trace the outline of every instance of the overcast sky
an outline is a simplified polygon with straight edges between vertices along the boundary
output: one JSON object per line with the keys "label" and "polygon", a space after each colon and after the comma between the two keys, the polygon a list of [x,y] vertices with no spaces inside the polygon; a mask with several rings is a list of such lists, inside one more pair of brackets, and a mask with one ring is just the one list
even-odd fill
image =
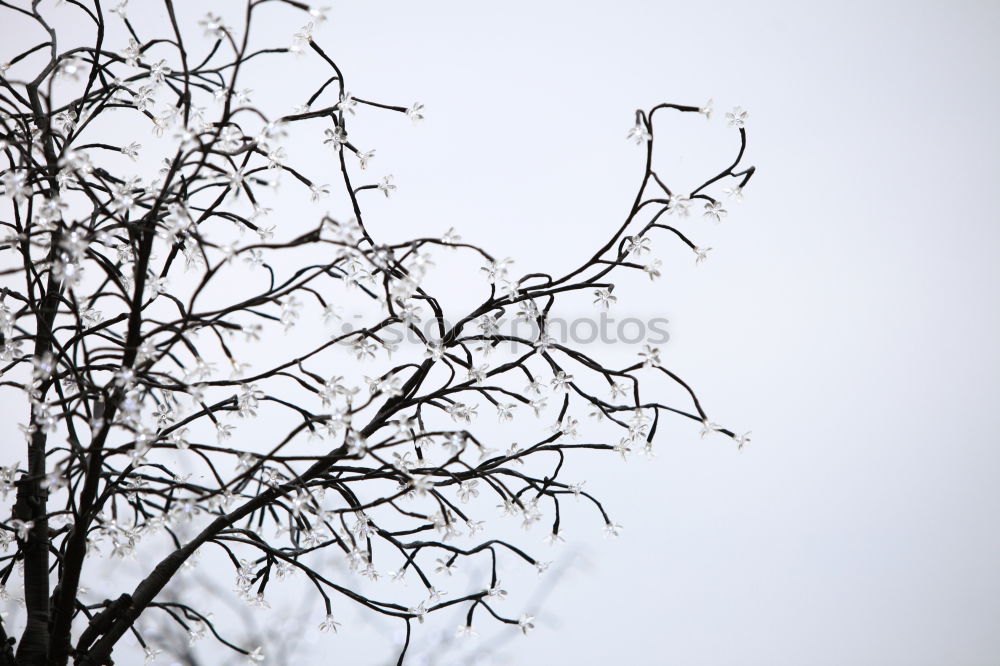
{"label": "overcast sky", "polygon": [[[455,227],[524,263],[560,260],[551,249],[590,248],[627,207],[641,159],[624,138],[632,110],[665,100],[698,105],[711,96],[722,111],[738,103],[749,110],[750,161],[759,167],[744,203],[702,236],[716,251],[697,271],[673,254],[665,286],[643,305],[671,317],[673,338],[667,352],[719,417],[754,431],[753,446],[738,454],[726,444],[698,440],[695,431],[663,444],[655,462],[610,469],[594,479],[627,529],[622,540],[589,550],[590,567],[549,597],[560,622],[513,644],[509,663],[764,664],[995,664],[1000,658],[1000,459],[998,261],[1000,238],[996,209],[1000,6],[994,2],[927,3],[549,2],[464,3],[440,0],[414,3],[374,2],[339,5],[331,28],[357,85],[426,103],[429,119],[414,141],[385,151],[402,189],[392,205],[412,218]],[[704,164],[695,136],[717,165],[731,147],[722,123],[678,125],[683,155],[664,155],[681,181]]]}
{"label": "overcast sky", "polygon": [[[624,139],[635,109],[664,101],[698,105],[713,97],[718,112],[710,123],[694,116],[672,127],[658,157],[675,182],[691,184],[729,159],[736,144],[720,115],[736,104],[749,110],[747,162],[759,168],[743,202],[717,227],[707,223],[697,237],[715,250],[697,269],[687,256],[664,254],[665,278],[622,306],[622,316],[665,316],[672,322],[665,356],[695,386],[713,418],[755,435],[742,453],[722,439],[700,440],[696,427],[672,431],[654,460],[588,466],[588,488],[598,491],[625,530],[621,539],[605,543],[598,528],[573,530],[561,556],[576,553],[575,563],[537,611],[539,631],[505,642],[495,664],[977,665],[1000,662],[1000,409],[998,214],[1000,4],[993,2],[786,3],[508,0],[504,3],[371,1],[334,2],[330,20],[318,33],[360,97],[427,105],[426,122],[379,125],[376,174],[394,173],[399,190],[390,201],[373,201],[369,224],[386,236],[440,233],[450,227],[524,268],[564,268],[597,246],[628,210],[642,167],[641,151]],[[314,654],[335,654],[341,663],[382,664],[384,652],[346,639]]]}

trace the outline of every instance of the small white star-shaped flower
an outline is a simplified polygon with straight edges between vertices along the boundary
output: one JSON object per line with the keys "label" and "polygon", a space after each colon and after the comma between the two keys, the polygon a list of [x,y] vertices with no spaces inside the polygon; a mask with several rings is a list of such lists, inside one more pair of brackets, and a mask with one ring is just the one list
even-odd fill
{"label": "small white star-shaped flower", "polygon": [[357,102],[348,91],[342,94],[342,95],[337,105],[338,110],[354,115],[356,111]]}
{"label": "small white star-shaped flower", "polygon": [[392,183],[393,179],[393,175],[390,174],[384,177],[377,187],[388,199],[392,190],[396,190],[397,186]]}
{"label": "small white star-shaped flower", "polygon": [[138,158],[139,152],[142,147],[138,142],[132,142],[127,145],[121,148],[121,153],[125,155],[134,161]]}
{"label": "small white star-shaped flower", "polygon": [[731,111],[726,113],[726,118],[730,127],[744,128],[749,114],[739,106],[737,106]]}
{"label": "small white star-shaped flower", "polygon": [[712,433],[716,432],[721,428],[718,424],[711,422],[707,419],[702,422],[702,429],[700,435],[703,438]]}
{"label": "small white star-shaped flower", "polygon": [[319,626],[319,630],[324,633],[338,633],[338,628],[342,623],[335,621],[334,616],[330,614],[327,614]]}
{"label": "small white star-shaped flower", "polygon": [[628,132],[626,136],[627,140],[632,140],[636,145],[640,145],[644,142],[648,141],[652,138],[649,132],[641,121],[638,121]]}
{"label": "small white star-shaped flower", "polygon": [[320,185],[312,184],[309,186],[310,192],[310,200],[314,202],[318,201],[321,198],[330,195],[330,189],[329,185]]}
{"label": "small white star-shaped flower", "polygon": [[709,99],[704,105],[699,108],[698,112],[706,117],[706,119],[710,119],[713,112],[713,100]]}
{"label": "small white star-shaped flower", "polygon": [[424,105],[418,102],[416,102],[405,111],[405,115],[411,119],[415,123],[419,122],[424,119],[423,111],[424,109]]}
{"label": "small white star-shaped flower", "polygon": [[610,289],[602,288],[594,291],[595,301],[594,299],[594,304],[598,304],[605,309],[609,309],[611,305],[617,301],[617,297],[611,293]]}
{"label": "small white star-shaped flower", "polygon": [[661,363],[660,352],[659,348],[646,344],[642,352],[639,353],[640,358],[642,358],[644,367],[649,367],[658,365]]}
{"label": "small white star-shaped flower", "polygon": [[375,154],[375,150],[373,148],[372,150],[356,153],[359,160],[359,165],[362,170],[367,169],[368,164]]}
{"label": "small white star-shaped flower", "polygon": [[330,145],[334,150],[338,151],[342,149],[343,145],[347,143],[347,136],[345,131],[342,126],[338,125],[335,128],[323,130],[326,137],[323,142],[326,145]]}
{"label": "small white star-shaped flower", "polygon": [[460,625],[456,632],[456,637],[474,638],[478,636],[478,634],[471,625]]}
{"label": "small white star-shaped flower", "polygon": [[710,201],[704,205],[704,216],[713,220],[714,222],[719,223],[728,213],[723,207],[721,202],[717,201]]}

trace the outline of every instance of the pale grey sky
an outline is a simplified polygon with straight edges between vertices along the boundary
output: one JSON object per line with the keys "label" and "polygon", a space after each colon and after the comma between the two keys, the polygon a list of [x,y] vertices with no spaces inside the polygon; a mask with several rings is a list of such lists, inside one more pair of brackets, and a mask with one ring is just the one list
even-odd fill
{"label": "pale grey sky", "polygon": [[[331,21],[316,33],[344,70],[355,95],[428,107],[423,125],[372,119],[377,175],[393,172],[400,189],[390,201],[372,200],[368,222],[382,234],[440,233],[450,226],[521,267],[563,268],[595,247],[628,209],[641,168],[641,152],[624,139],[635,109],[663,101],[697,104],[714,97],[718,117],[737,103],[750,111],[748,162],[759,167],[745,199],[718,228],[706,223],[699,238],[715,249],[705,266],[665,253],[665,279],[621,307],[629,314],[670,317],[672,338],[664,353],[695,387],[714,418],[754,432],[753,444],[739,454],[727,441],[699,440],[697,428],[671,430],[653,461],[591,461],[580,469],[626,529],[620,541],[600,541],[599,528],[572,530],[563,554],[578,552],[576,563],[538,611],[538,632],[506,642],[493,664],[874,665],[986,665],[1000,662],[1000,411],[1000,314],[996,305],[1000,232],[996,210],[1000,6],[997,2],[689,3],[624,0],[613,3],[511,0],[506,3],[373,1],[332,3]],[[728,158],[734,146],[721,118],[679,122],[659,157],[676,182],[690,183]],[[345,632],[313,653],[351,664],[386,664],[392,641],[371,646]],[[240,3],[210,3],[235,17]],[[512,574],[510,586],[538,583]]]}
{"label": "pale grey sky", "polygon": [[[592,547],[589,569],[552,593],[550,606],[561,622],[511,644],[511,664],[995,664],[1000,658],[1000,462],[998,262],[1000,231],[996,209],[1000,5],[994,2],[764,3],[716,2],[508,2],[501,5],[433,1],[353,3],[331,26],[357,85],[428,104],[428,124],[385,155],[402,187],[392,210],[443,227],[454,224],[503,254],[542,263],[593,245],[626,208],[641,159],[624,139],[631,109],[664,100],[698,104],[711,96],[722,111],[738,103],[749,110],[750,161],[759,167],[744,204],[703,236],[716,252],[703,267],[669,266],[662,299],[646,305],[671,317],[673,338],[667,352],[695,383],[713,414],[754,429],[754,445],[741,453],[690,434],[662,444],[657,460],[590,473],[627,530],[621,541]],[[717,163],[730,144],[713,142],[722,124],[706,129],[687,123]],[[686,152],[673,173],[703,164],[691,137],[677,139]]]}

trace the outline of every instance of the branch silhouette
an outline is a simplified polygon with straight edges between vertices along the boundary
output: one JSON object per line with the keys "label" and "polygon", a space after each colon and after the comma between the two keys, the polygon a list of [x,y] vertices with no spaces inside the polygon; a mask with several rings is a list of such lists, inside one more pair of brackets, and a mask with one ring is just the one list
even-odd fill
{"label": "branch silhouette", "polygon": [[[63,8],[90,29],[92,42],[70,48],[39,3],[0,2],[5,21],[43,32],[45,39],[0,67],[0,389],[26,403],[25,460],[0,469],[0,493],[16,492],[10,517],[0,524],[0,585],[21,573],[26,620],[17,640],[0,624],[0,664],[105,665],[128,633],[155,658],[136,622],[145,613],[162,613],[196,640],[209,635],[253,662],[264,660],[264,647],[232,643],[201,604],[205,599],[161,594],[197,554],[212,546],[232,565],[240,595],[250,604],[265,604],[267,586],[295,572],[309,581],[326,615],[321,629],[336,632],[335,604],[355,604],[405,624],[407,640],[397,660],[403,664],[412,631],[428,612],[465,608],[465,634],[485,615],[528,632],[532,618],[498,611],[498,562],[515,559],[544,570],[545,564],[478,518],[488,496],[527,527],[545,521],[558,541],[564,501],[576,497],[590,506],[611,535],[620,530],[598,498],[562,476],[565,459],[587,451],[624,456],[651,451],[662,415],[687,419],[744,445],[749,438],[712,423],[693,391],[650,347],[626,367],[608,367],[583,348],[550,336],[556,303],[583,297],[606,309],[617,300],[614,280],[629,272],[659,278],[661,263],[647,256],[652,238],[666,231],[703,260],[707,253],[688,237],[692,206],[718,222],[727,213],[713,191],[723,182],[737,199],[755,170],[744,166],[746,112],[736,109],[726,117],[740,140],[733,162],[687,195],[672,191],[653,169],[654,124],[664,114],[711,116],[711,107],[662,104],[637,113],[629,137],[645,148],[645,166],[630,208],[603,244],[566,274],[514,274],[511,262],[449,233],[386,243],[365,223],[365,203],[396,190],[392,177],[369,178],[374,151],[360,148],[351,127],[357,113],[393,113],[419,122],[422,105],[395,105],[352,96],[333,57],[312,36],[326,12],[292,0],[249,0],[237,28],[210,13],[191,31],[170,0],[161,3],[167,20],[157,35],[139,34],[123,2],[108,10],[97,0],[68,0]],[[457,276],[468,283],[484,279],[489,294],[451,323],[425,278],[459,252],[485,262],[479,274]],[[163,549],[134,586],[99,604],[85,601],[87,563],[96,558],[127,558],[154,541]],[[265,59],[283,59],[311,88],[294,111],[275,116],[266,78],[253,75]],[[290,45],[258,47],[250,33],[266,5],[308,17]],[[490,578],[476,592],[448,596],[437,581],[471,557],[489,561]],[[425,590],[417,604],[370,595],[364,583],[379,578],[376,560]],[[338,184],[322,183],[311,164],[293,165],[286,147],[321,143]],[[506,423],[525,424],[527,414],[554,419],[525,446],[499,444]],[[308,217],[297,204],[342,196],[351,214]],[[340,553],[353,573],[338,577],[315,565],[317,553]],[[332,333],[318,319],[337,322],[347,309],[364,323]],[[153,153],[159,158],[152,178],[130,175]],[[660,399],[664,382],[684,392],[679,404]],[[298,71],[302,61],[326,68],[316,79]],[[148,132],[155,150],[144,150],[130,128]],[[580,425],[582,409],[601,419],[600,428]],[[108,46],[122,25],[127,42],[117,51]]]}

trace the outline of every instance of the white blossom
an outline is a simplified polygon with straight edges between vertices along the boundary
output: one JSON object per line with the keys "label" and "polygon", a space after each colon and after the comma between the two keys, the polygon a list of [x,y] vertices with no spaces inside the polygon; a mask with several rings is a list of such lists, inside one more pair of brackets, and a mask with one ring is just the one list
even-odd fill
{"label": "white blossom", "polygon": [[415,123],[416,123],[424,119],[423,113],[424,105],[415,101],[405,112],[406,116],[410,118]]}
{"label": "white blossom", "polygon": [[735,106],[731,111],[726,113],[725,116],[729,126],[740,128],[744,128],[749,114],[739,106]]}

